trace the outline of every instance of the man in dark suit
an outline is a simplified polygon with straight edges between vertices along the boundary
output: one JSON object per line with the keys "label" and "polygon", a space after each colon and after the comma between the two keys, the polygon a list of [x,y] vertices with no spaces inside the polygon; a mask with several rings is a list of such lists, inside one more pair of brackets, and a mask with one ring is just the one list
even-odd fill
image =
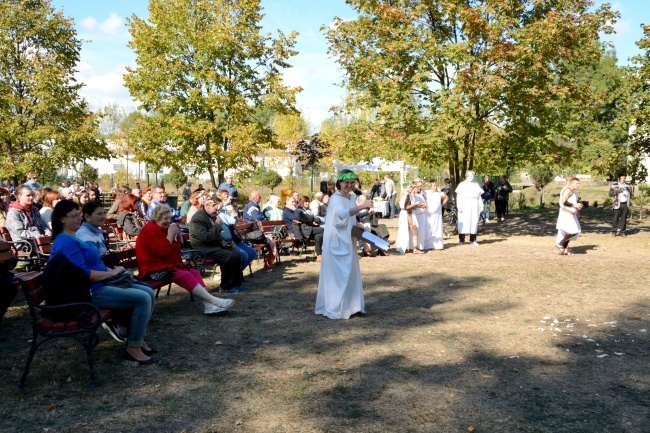
{"label": "man in dark suit", "polygon": [[221,271],[221,289],[227,293],[235,293],[246,290],[246,287],[242,285],[243,281],[243,273],[241,267],[241,254],[237,251],[226,248],[223,244],[221,234],[222,229],[221,225],[221,221],[216,218],[222,206],[222,201],[216,194],[212,193],[207,196],[203,207],[195,213],[191,220],[189,227],[190,235],[190,242],[193,248],[203,252],[207,258],[214,259],[220,267]]}

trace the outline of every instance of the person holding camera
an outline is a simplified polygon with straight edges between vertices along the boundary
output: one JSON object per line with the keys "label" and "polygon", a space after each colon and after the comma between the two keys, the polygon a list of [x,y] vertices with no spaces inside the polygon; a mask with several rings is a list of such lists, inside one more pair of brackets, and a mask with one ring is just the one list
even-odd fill
{"label": "person holding camera", "polygon": [[627,218],[629,214],[629,208],[632,205],[631,200],[633,196],[631,187],[625,183],[626,174],[622,174],[618,176],[618,182],[614,184],[610,187],[609,196],[612,197],[612,206],[614,215],[611,234],[612,238],[618,234],[622,237],[626,237],[626,228]]}

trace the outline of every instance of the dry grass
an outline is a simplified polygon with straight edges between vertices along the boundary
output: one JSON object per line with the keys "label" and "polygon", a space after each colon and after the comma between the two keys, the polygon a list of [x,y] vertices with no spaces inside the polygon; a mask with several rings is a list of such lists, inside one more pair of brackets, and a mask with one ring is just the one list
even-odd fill
{"label": "dry grass", "polygon": [[220,317],[203,316],[198,305],[189,303],[185,292],[176,287],[169,298],[161,296],[150,326],[150,342],[162,352],[160,366],[139,368],[120,360],[118,344],[105,337],[95,352],[101,389],[87,390],[88,375],[82,350],[70,344],[48,344],[38,352],[25,391],[15,388],[28,347],[28,318],[22,299],[17,299],[0,328],[7,341],[0,343],[0,368],[5,378],[1,393],[0,431],[99,432],[387,432],[644,432],[650,415],[648,268],[650,261],[650,222],[632,224],[628,238],[611,238],[605,227],[610,212],[590,209],[583,214],[584,235],[575,243],[576,256],[560,257],[553,248],[555,211],[546,210],[512,214],[507,224],[489,223],[479,248],[458,245],[450,239],[445,250],[425,254],[361,259],[367,316],[346,321],[332,321],[312,314],[319,270],[315,261],[296,257],[286,258],[278,269],[264,274],[259,264],[247,283],[252,290],[236,296],[235,309]]}

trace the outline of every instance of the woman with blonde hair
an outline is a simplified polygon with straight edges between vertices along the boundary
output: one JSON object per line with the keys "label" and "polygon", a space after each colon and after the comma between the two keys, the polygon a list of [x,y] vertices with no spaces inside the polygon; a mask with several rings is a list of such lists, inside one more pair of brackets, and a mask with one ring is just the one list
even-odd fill
{"label": "woman with blonde hair", "polygon": [[201,189],[202,190],[196,190],[191,194],[190,199],[190,206],[187,212],[186,224],[189,224],[194,214],[199,211],[204,203],[206,194],[205,190]]}
{"label": "woman with blonde hair", "polygon": [[262,212],[266,218],[270,221],[278,221],[283,219],[283,210],[279,206],[281,200],[279,196],[275,195],[271,195],[268,199],[267,203],[264,207]]}

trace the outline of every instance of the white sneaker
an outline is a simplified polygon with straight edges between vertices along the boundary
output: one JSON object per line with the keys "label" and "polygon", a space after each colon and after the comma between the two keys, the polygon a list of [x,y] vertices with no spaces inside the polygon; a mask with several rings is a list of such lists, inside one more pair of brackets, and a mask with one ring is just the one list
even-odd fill
{"label": "white sneaker", "polygon": [[478,246],[480,245],[476,242],[471,242],[470,245],[474,246]]}
{"label": "white sneaker", "polygon": [[204,307],[204,315],[215,315],[225,311],[231,307],[234,303],[234,300],[228,299],[221,299],[218,305],[209,305]]}

